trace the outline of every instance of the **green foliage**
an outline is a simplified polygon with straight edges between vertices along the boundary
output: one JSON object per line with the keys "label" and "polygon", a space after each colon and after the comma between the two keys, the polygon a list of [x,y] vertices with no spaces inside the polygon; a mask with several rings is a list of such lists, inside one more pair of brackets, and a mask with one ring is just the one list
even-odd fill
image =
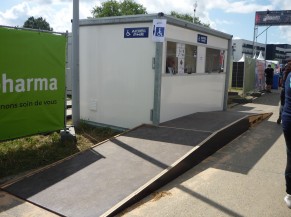
{"label": "green foliage", "polygon": [[182,14],[179,13],[174,11],[171,11],[170,15],[175,17],[181,19],[185,20],[189,22],[193,22],[193,17],[189,14],[188,13]]}
{"label": "green foliage", "polygon": [[42,30],[53,31],[53,28],[51,28],[49,23],[48,23],[45,18],[44,20],[42,17],[40,17],[36,19],[32,16],[33,17],[29,17],[25,22],[23,26],[25,28],[40,29]]}
{"label": "green foliage", "polygon": [[97,6],[93,8],[91,12],[94,18],[103,17],[120,16],[127,15],[146,14],[147,14],[146,8],[142,5],[137,3],[132,0],[125,0],[121,2],[119,2],[115,0],[108,0],[110,1],[103,2],[100,7]]}
{"label": "green foliage", "polygon": [[[180,19],[185,20],[189,22],[193,22],[193,18],[190,14],[184,13],[186,14],[182,14],[174,11],[171,11],[170,15]],[[210,27],[210,24],[206,24],[201,22],[201,20],[197,17],[194,18],[194,23],[197,24],[202,25],[206,27]]]}

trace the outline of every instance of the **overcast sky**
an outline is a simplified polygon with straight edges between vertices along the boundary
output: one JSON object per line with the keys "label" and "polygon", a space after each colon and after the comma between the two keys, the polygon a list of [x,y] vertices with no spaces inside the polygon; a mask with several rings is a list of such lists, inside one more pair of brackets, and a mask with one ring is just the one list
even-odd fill
{"label": "overcast sky", "polygon": [[[273,1],[257,0],[240,1],[230,0],[197,0],[196,16],[204,23],[209,23],[211,28],[233,35],[234,38],[241,38],[253,41],[254,27],[254,19],[256,11],[275,10],[291,10],[290,0],[271,0]],[[54,31],[63,32],[67,30],[71,33],[71,25],[73,0],[1,0],[0,9],[0,25],[17,26],[21,27],[30,16],[39,17],[41,16],[47,20]],[[148,13],[154,13],[163,12],[167,14],[171,11],[175,11],[181,13],[189,13],[193,15],[193,6],[196,1],[192,0],[136,0],[137,3],[141,4],[146,8]],[[291,44],[291,26],[283,26],[279,27],[273,27],[269,28],[267,38],[267,43],[287,43]],[[97,0],[79,0],[80,4],[80,18],[84,19],[92,16],[91,11],[94,6],[100,6],[103,1]],[[267,34],[263,34],[258,38],[258,42],[265,43]],[[259,33],[263,31],[267,27],[259,27]]]}

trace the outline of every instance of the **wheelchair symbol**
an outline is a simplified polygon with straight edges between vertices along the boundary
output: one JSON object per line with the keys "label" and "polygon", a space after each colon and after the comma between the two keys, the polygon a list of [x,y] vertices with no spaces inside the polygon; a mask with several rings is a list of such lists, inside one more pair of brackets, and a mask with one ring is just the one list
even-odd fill
{"label": "wheelchair symbol", "polygon": [[164,28],[162,27],[157,27],[156,36],[161,37],[165,36],[164,35]]}
{"label": "wheelchair symbol", "polygon": [[131,32],[130,34],[129,30],[127,30],[126,35],[127,36],[131,36]]}

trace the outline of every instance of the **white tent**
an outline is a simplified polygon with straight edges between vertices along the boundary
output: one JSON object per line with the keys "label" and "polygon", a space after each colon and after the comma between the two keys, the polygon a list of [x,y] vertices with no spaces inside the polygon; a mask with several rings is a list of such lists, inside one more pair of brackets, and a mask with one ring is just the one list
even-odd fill
{"label": "white tent", "polygon": [[243,54],[243,55],[239,61],[237,62],[245,62],[245,54]]}
{"label": "white tent", "polygon": [[260,51],[259,56],[258,54],[257,60],[265,60],[262,54],[262,51]]}
{"label": "white tent", "polygon": [[257,59],[256,54],[254,54],[253,59],[256,59],[256,57]]}
{"label": "white tent", "polygon": [[266,60],[267,64],[272,64],[272,63],[276,65],[280,64],[279,63],[279,61],[275,60]]}

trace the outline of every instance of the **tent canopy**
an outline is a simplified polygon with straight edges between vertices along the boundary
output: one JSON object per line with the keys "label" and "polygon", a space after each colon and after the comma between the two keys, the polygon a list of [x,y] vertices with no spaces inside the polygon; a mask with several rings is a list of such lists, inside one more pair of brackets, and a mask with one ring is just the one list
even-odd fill
{"label": "tent canopy", "polygon": [[239,61],[237,62],[245,62],[245,54],[243,54],[243,55]]}
{"label": "tent canopy", "polygon": [[259,56],[258,54],[257,60],[265,60],[265,59],[262,54],[262,51],[260,51]]}

